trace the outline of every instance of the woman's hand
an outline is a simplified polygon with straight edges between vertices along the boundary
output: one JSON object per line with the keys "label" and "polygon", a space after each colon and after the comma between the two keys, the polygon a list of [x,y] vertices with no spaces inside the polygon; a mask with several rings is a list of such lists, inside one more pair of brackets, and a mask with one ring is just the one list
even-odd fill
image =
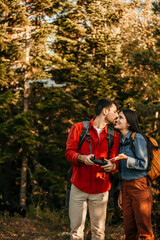
{"label": "woman's hand", "polygon": [[118,205],[121,210],[122,208],[122,190],[120,190],[118,200]]}
{"label": "woman's hand", "polygon": [[122,159],[127,160],[128,159],[127,155],[126,155],[123,153],[120,154],[113,159],[111,159],[112,162],[118,160]]}

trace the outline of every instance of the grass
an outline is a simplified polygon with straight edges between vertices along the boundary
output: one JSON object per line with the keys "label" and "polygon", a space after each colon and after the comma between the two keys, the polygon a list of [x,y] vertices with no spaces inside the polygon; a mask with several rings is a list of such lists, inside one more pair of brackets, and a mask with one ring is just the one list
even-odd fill
{"label": "grass", "polygon": [[[60,240],[69,239],[69,221],[68,214],[64,210],[58,211],[51,211],[48,209],[42,210],[38,207],[36,208],[30,207],[27,212],[27,216],[24,218],[19,217],[19,215],[15,215],[14,217],[10,217],[6,211],[4,215],[0,215],[0,239],[3,240],[56,240]],[[120,210],[112,211],[113,210],[108,210],[106,225],[106,235],[105,240],[124,240],[123,222],[122,215]],[[160,239],[159,232],[159,227],[160,221],[159,213],[157,216],[157,206],[153,213],[153,225],[154,229],[155,239]],[[90,225],[88,217],[86,221],[85,236],[85,240],[90,240],[91,238]]]}

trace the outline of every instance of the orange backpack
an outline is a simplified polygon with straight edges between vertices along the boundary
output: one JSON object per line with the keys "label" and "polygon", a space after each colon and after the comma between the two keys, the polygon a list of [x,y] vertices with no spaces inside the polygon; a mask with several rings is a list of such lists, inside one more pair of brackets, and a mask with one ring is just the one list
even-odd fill
{"label": "orange backpack", "polygon": [[[160,148],[156,149],[158,150],[154,149],[153,152],[153,158],[151,162],[151,168],[148,172],[148,174],[151,180],[152,181],[156,179],[160,176]],[[157,141],[153,138],[149,136],[150,141],[156,146],[158,146]],[[133,145],[134,146],[135,146],[134,143],[134,138],[136,133],[134,131],[131,136],[132,141]]]}

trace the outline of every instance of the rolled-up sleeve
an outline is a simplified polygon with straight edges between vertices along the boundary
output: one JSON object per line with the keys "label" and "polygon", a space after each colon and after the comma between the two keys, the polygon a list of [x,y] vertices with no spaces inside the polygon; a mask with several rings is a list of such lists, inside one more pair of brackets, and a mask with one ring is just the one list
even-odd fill
{"label": "rolled-up sleeve", "polygon": [[135,141],[134,139],[135,145],[135,157],[130,157],[129,155],[126,164],[127,168],[139,170],[146,170],[148,166],[148,154],[147,145],[146,141],[142,135],[138,133],[136,133],[135,136]]}

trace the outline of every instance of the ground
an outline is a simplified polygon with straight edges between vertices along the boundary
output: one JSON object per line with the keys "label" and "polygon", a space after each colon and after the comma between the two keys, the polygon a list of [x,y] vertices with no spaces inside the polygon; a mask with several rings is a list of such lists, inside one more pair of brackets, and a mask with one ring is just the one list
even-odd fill
{"label": "ground", "polygon": [[[4,216],[0,214],[0,240],[58,240],[69,239],[69,224],[68,215],[65,211],[61,212],[53,212],[47,211],[49,212],[40,212],[38,216],[27,215],[24,219],[18,215],[13,216],[15,217],[9,217],[8,213],[5,213]],[[123,221],[121,214],[116,211],[116,215],[112,212],[108,212],[106,226],[106,235],[105,240],[124,240]],[[155,240],[160,239],[159,230],[159,214],[152,215],[154,220],[153,229],[154,227]],[[85,240],[90,240],[91,238],[90,233],[90,229],[89,218],[86,222]]]}
{"label": "ground", "polygon": [[[56,240],[69,239],[68,230],[69,232],[68,226],[66,226],[66,222],[62,222],[64,223],[64,225],[60,227],[59,223],[57,221],[57,219],[53,226],[53,222],[46,220],[42,220],[38,218],[34,219],[26,217],[27,218],[22,218],[18,216],[13,217],[5,216],[0,215],[0,239],[3,240]],[[113,230],[110,226],[108,229],[109,229],[109,235],[110,237],[105,239],[115,240],[119,239],[117,240],[123,239],[123,228],[121,224],[119,224],[121,225],[115,229],[117,230]],[[86,239],[90,239],[90,228],[86,226]]]}

